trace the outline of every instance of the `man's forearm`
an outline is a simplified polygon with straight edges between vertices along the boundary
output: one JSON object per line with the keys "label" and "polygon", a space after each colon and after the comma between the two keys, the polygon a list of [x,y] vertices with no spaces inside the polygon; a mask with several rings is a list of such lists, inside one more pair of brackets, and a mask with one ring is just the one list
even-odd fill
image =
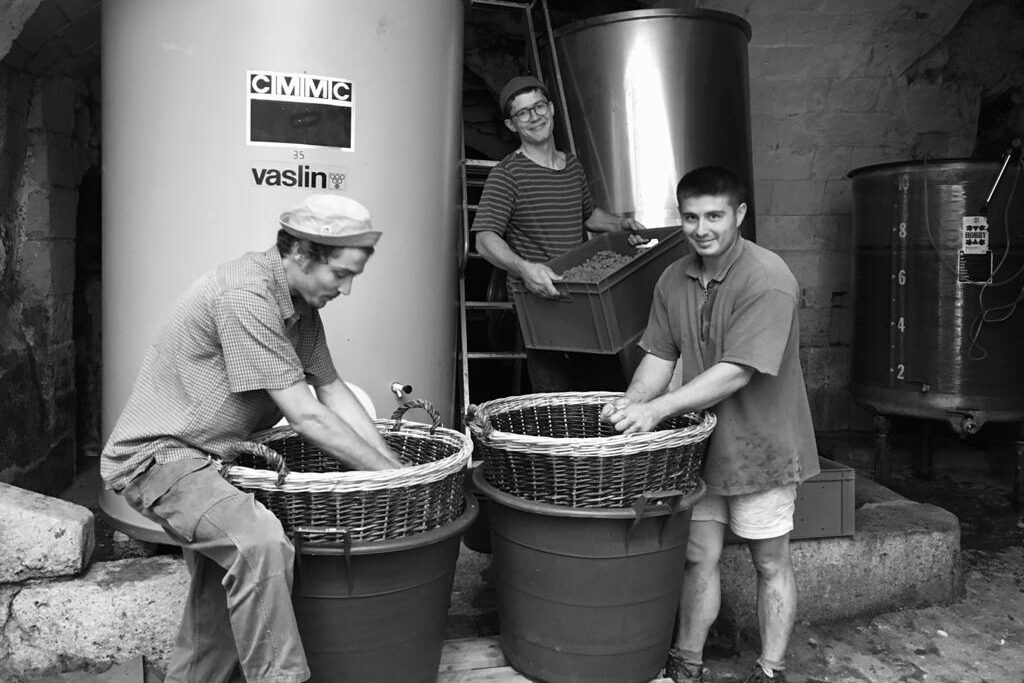
{"label": "man's forearm", "polygon": [[293,422],[291,426],[305,439],[315,445],[340,462],[357,470],[379,470],[395,468],[400,466],[397,456],[389,452],[382,453],[380,449],[365,439],[339,417],[324,406],[322,411],[307,415]]}
{"label": "man's forearm", "polygon": [[679,388],[651,400],[658,411],[666,416],[681,414],[710,408],[744,387],[749,381],[754,371],[750,368],[732,363],[719,362]]}
{"label": "man's forearm", "polygon": [[477,233],[476,242],[477,251],[491,264],[508,272],[521,276],[521,272],[526,261],[517,255],[499,234],[489,231],[482,231]]}

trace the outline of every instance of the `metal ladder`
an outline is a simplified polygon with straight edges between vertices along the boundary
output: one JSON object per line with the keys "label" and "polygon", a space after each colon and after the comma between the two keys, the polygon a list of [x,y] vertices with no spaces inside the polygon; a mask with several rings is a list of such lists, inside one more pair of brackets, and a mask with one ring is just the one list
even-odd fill
{"label": "metal ladder", "polygon": [[[493,268],[475,251],[470,231],[472,220],[477,208],[475,202],[491,169],[497,165],[497,161],[463,158],[460,164],[462,248],[458,266],[459,322],[457,355],[462,379],[459,387],[461,410],[458,417],[463,421],[472,402],[470,387],[470,367],[481,363],[496,362],[511,363],[510,390],[513,394],[521,393],[521,379],[525,355],[516,320],[512,301],[471,298],[467,288],[467,272],[472,262],[480,262],[492,271],[490,277],[493,286],[496,277],[504,278],[504,272]],[[519,2],[511,0],[470,0],[468,12],[476,7],[494,9],[509,9],[523,11],[531,58],[537,78],[543,79],[540,56],[534,19],[534,10],[538,6],[542,12],[547,44],[553,46],[553,34],[546,0],[534,0]],[[481,349],[474,342],[477,335],[470,331],[470,323],[474,321],[498,327],[501,315],[515,327],[516,342],[512,350]],[[563,118],[563,127],[570,149],[575,150],[564,107],[560,106]],[[554,67],[557,94],[564,105],[564,93],[556,60]]]}

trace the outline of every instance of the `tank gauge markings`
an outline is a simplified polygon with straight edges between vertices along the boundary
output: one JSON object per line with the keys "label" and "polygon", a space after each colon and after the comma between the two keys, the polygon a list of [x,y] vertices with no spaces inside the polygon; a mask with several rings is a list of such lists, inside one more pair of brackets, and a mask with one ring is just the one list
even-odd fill
{"label": "tank gauge markings", "polygon": [[893,284],[890,296],[890,328],[889,369],[891,382],[905,380],[906,367],[904,361],[904,348],[907,325],[905,316],[908,278],[907,258],[908,225],[910,218],[910,177],[903,173],[898,179],[900,219],[892,225],[893,238],[890,265],[890,279]]}

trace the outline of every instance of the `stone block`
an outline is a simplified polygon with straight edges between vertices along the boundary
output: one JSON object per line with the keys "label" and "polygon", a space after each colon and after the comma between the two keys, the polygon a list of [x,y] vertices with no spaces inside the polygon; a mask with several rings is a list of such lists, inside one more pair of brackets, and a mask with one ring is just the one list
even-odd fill
{"label": "stone block", "polygon": [[854,208],[852,186],[852,181],[848,179],[840,180],[829,180],[825,182],[824,195],[822,205],[822,211],[829,214],[836,215],[843,215],[848,216],[852,214]]}
{"label": "stone block", "polygon": [[74,131],[75,115],[75,107],[77,91],[77,84],[72,80],[61,77],[53,77],[43,80],[40,89],[43,125],[49,131],[70,135]]}
{"label": "stone block", "polygon": [[788,116],[776,116],[764,114],[754,115],[751,120],[752,136],[756,148],[779,148],[788,147],[792,148],[815,147],[830,143],[817,132],[809,130],[809,123],[819,114],[811,113]]}
{"label": "stone block", "polygon": [[49,173],[48,180],[52,185],[65,188],[76,189],[81,179],[75,173],[75,163],[74,144],[72,136],[60,133],[50,133],[47,150]]}
{"label": "stone block", "polygon": [[0,651],[8,655],[0,660],[0,680],[8,680],[14,676],[37,675],[58,671],[70,665],[74,667],[105,665],[141,656],[157,668],[165,669],[182,613],[189,580],[187,569],[180,557],[159,557],[95,563],[85,575],[74,581],[55,581],[25,586],[6,605],[9,615],[0,640]]}
{"label": "stone block", "polygon": [[975,127],[977,119],[977,107],[972,105],[979,97],[975,88],[969,92],[955,85],[914,82],[903,93],[903,116],[909,129],[915,132],[946,131],[956,131],[968,127]]}
{"label": "stone block", "polygon": [[[799,593],[798,620],[815,623],[879,614],[905,608],[921,607],[952,602],[962,594],[963,586],[960,552],[960,527],[955,515],[936,507],[898,499],[880,503],[865,504],[855,512],[855,535],[851,537],[798,540],[790,545]],[[756,580],[747,549],[741,544],[726,546],[722,559],[723,606],[729,607],[741,629],[756,632],[755,592]]]}
{"label": "stone block", "polygon": [[838,291],[849,291],[852,279],[852,258],[848,252],[829,251],[825,252],[801,251],[786,249],[777,249],[776,252],[786,261],[801,287],[812,288],[823,288]]}
{"label": "stone block", "polygon": [[69,576],[79,574],[89,562],[95,545],[94,518],[90,510],[78,505],[6,484],[0,483],[0,583],[25,581],[30,579]]}
{"label": "stone block", "polygon": [[774,186],[774,181],[759,178],[755,169],[755,179],[753,184],[754,194],[759,212],[756,217],[759,224],[762,219],[762,213],[760,213],[762,207],[769,207],[771,203]]}
{"label": "stone block", "polygon": [[850,169],[850,161],[853,147],[849,146],[820,146],[816,149],[811,171],[811,175],[814,180],[830,180],[845,179]]}
{"label": "stone block", "polygon": [[806,215],[782,216],[768,215],[760,222],[759,243],[770,250],[799,250],[818,251],[835,249],[839,244],[840,227],[845,217],[825,215]]}
{"label": "stone block", "polygon": [[826,93],[829,88],[830,81],[826,79],[805,78],[785,76],[781,77],[764,77],[750,80],[750,104],[752,115],[764,114],[775,117],[786,117],[811,112],[821,112],[826,110]]}
{"label": "stone block", "polygon": [[827,110],[834,112],[869,112],[874,111],[880,89],[886,79],[878,78],[849,78],[833,80],[829,88],[826,103]]}
{"label": "stone block", "polygon": [[773,192],[769,213],[778,216],[789,216],[818,214],[822,213],[822,201],[824,193],[825,183],[820,181],[804,180],[795,181],[785,180],[777,180]]}
{"label": "stone block", "polygon": [[[50,159],[48,153],[48,134],[43,128],[30,128],[26,133],[28,145],[24,162],[25,178],[21,181],[26,185],[48,187],[50,173],[49,168]],[[34,105],[32,109],[38,109]]]}
{"label": "stone block", "polygon": [[874,47],[871,43],[862,45],[843,43],[833,43],[817,46],[804,46],[776,45],[761,46],[751,45],[749,49],[750,78],[779,77],[819,79],[846,78],[868,75],[869,58]]}
{"label": "stone block", "polygon": [[799,312],[800,338],[801,347],[819,347],[828,344],[828,335],[831,323],[831,309],[825,308],[801,308]]}
{"label": "stone block", "polygon": [[781,3],[772,2],[770,11],[759,11],[751,19],[755,44],[768,45],[820,46],[829,43],[830,37],[836,33],[841,20],[835,15],[825,15],[816,11],[816,2],[797,1]]}
{"label": "stone block", "polygon": [[0,17],[0,58],[7,56],[9,51],[15,47],[14,42],[20,35],[28,19],[35,12],[41,0],[21,0],[16,2],[5,2],[3,11]]}
{"label": "stone block", "polygon": [[876,113],[855,113],[830,112],[821,114],[809,116],[807,122],[810,132],[817,134],[828,140],[834,145],[862,146],[867,141],[882,140],[892,126],[892,115]]}
{"label": "stone block", "polygon": [[769,149],[755,148],[753,155],[753,163],[759,175],[775,180],[806,180],[811,178],[811,169],[815,152],[814,148],[787,148]]}
{"label": "stone block", "polygon": [[77,233],[78,190],[61,187],[51,187],[49,193],[50,215],[49,236],[58,239],[74,239]]}
{"label": "stone block", "polygon": [[23,285],[23,298],[27,303],[37,305],[48,301],[54,294],[55,258],[52,241],[47,240],[26,240],[23,244],[20,251],[20,278]]}

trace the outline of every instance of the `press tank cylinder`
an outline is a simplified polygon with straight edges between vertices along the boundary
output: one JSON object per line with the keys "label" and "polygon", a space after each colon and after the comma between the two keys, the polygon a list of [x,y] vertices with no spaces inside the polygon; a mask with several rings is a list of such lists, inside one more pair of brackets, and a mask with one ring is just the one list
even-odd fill
{"label": "press tank cylinder", "polygon": [[1000,171],[1000,163],[955,159],[870,166],[852,171],[855,247],[855,318],[851,391],[855,399],[882,414],[948,420],[958,431],[971,433],[988,421],[1024,420],[1024,366],[1020,356],[1024,319],[1024,171],[1012,165],[998,185],[990,203],[985,203]]}
{"label": "press tank cylinder", "polygon": [[201,273],[248,251],[264,251],[275,243],[279,215],[314,191],[347,195],[366,205],[383,235],[363,274],[356,278],[350,296],[338,298],[321,310],[330,349],[341,377],[363,387],[386,415],[395,400],[387,388],[394,380],[412,386],[416,397],[430,400],[449,421],[453,404],[458,165],[460,134],[463,3],[459,0],[306,0],[298,4],[266,0],[108,0],[103,6],[102,63],[104,153],[103,189],[104,427],[108,433],[124,405],[146,349],[181,295]]}
{"label": "press tank cylinder", "polygon": [[[709,10],[650,9],[609,14],[572,24],[554,33],[559,67],[575,149],[589,178],[596,204],[611,211],[634,216],[649,228],[681,225],[674,191],[683,174],[700,166],[712,164],[727,167],[752,186],[742,233],[751,240],[755,234],[747,49],[751,33],[749,23],[732,14]],[[557,86],[556,73],[547,73],[546,78],[554,93]]]}

